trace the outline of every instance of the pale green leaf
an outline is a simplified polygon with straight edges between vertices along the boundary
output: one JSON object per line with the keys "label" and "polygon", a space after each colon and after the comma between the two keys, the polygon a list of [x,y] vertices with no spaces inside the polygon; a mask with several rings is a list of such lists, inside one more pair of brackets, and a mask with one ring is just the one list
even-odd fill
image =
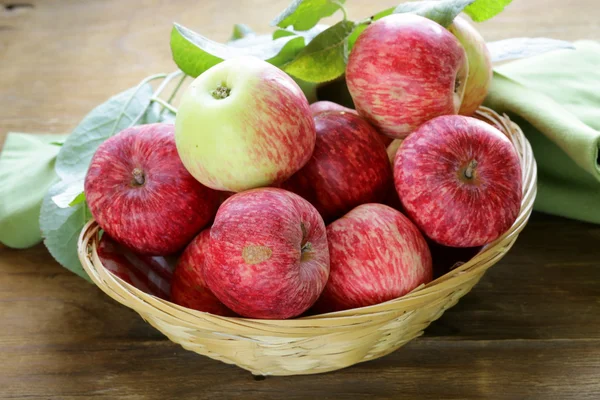
{"label": "pale green leaf", "polygon": [[40,242],[41,238],[39,223],[40,209],[43,198],[47,191],[58,179],[55,170],[55,161],[60,147],[52,144],[54,142],[62,142],[67,135],[45,134],[8,133],[0,157],[0,242],[9,247],[22,249],[30,247]]}
{"label": "pale green leaf", "polygon": [[281,28],[286,28],[291,26],[296,30],[308,30],[315,26],[321,19],[332,15],[341,8],[345,0],[293,0],[291,4],[271,22],[271,26],[277,26]]}
{"label": "pale green leaf", "polygon": [[245,37],[251,36],[255,36],[255,34],[253,30],[247,25],[243,24],[235,24],[233,29],[232,36],[230,40],[231,41],[233,41],[241,39]]}
{"label": "pale green leaf", "polygon": [[[171,47],[173,59],[180,69],[189,76],[196,77],[211,67],[226,59],[242,56],[253,56],[279,66],[293,58],[304,46],[304,39],[293,36],[282,37],[276,40],[260,39],[265,41],[255,45],[244,45],[239,42],[247,39],[240,39],[227,45],[215,42],[176,23],[171,34]],[[252,37],[253,40],[260,37]]]}
{"label": "pale green leaf", "polygon": [[449,26],[457,15],[461,12],[469,5],[475,2],[477,0],[443,0],[441,1],[419,1],[402,3],[394,9],[394,13],[412,13],[427,18],[436,22],[445,27]]}
{"label": "pale green leaf", "polygon": [[42,202],[39,224],[45,244],[51,254],[61,265],[80,276],[88,280],[90,279],[85,272],[78,258],[77,247],[78,238],[83,227],[92,217],[85,202],[83,202],[68,208],[59,208],[52,199],[53,196],[65,191],[68,184],[64,182],[58,182],[49,189]]}
{"label": "pale green leaf", "polygon": [[295,77],[308,82],[313,82],[317,83],[330,81],[344,74],[346,63],[345,56],[347,53],[348,45],[347,41],[348,37],[354,29],[355,23],[348,21],[341,21],[319,34],[290,62],[283,67],[284,71]]}
{"label": "pale green leaf", "polygon": [[576,49],[572,42],[546,38],[512,38],[486,43],[491,55],[492,62],[500,62],[515,59],[531,57],[540,54],[556,50],[565,49]]}
{"label": "pale green leaf", "polygon": [[56,162],[56,172],[61,179],[68,182],[84,177],[93,155],[100,144],[110,137],[135,123],[139,115],[145,112],[150,103],[153,92],[151,85],[145,84],[140,87],[131,88],[113,97],[98,106],[87,115],[67,138],[60,150]]}
{"label": "pale green leaf", "polygon": [[502,12],[504,8],[512,2],[512,0],[476,0],[474,3],[466,7],[464,11],[467,14],[476,22],[482,22],[487,20],[493,17]]}

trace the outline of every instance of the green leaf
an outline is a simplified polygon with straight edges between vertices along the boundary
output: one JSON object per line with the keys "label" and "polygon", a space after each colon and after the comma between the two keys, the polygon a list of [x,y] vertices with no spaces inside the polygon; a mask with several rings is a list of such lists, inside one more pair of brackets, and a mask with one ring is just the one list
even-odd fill
{"label": "green leaf", "polygon": [[92,157],[99,145],[110,137],[135,123],[139,115],[145,112],[150,103],[153,92],[151,85],[146,84],[129,89],[113,97],[98,106],[87,115],[66,139],[58,154],[56,164],[56,171],[59,177],[67,183],[84,177]]}
{"label": "green leaf", "polygon": [[486,43],[491,55],[492,62],[498,62],[515,59],[530,57],[551,51],[563,49],[576,49],[572,42],[546,38],[512,38]]}
{"label": "green leaf", "polygon": [[341,21],[319,34],[290,62],[283,67],[284,71],[295,77],[308,82],[313,82],[317,83],[330,81],[344,74],[348,47],[348,37],[354,29],[355,25],[352,21]]}
{"label": "green leaf", "polygon": [[85,193],[83,192],[82,192],[69,203],[69,206],[72,207],[86,201]]}
{"label": "green leaf", "polygon": [[296,35],[297,34],[293,31],[288,30],[284,29],[278,29],[273,32],[272,39],[275,40],[281,38],[281,37],[292,36]]}
{"label": "green leaf", "polygon": [[493,17],[502,12],[504,8],[512,2],[512,0],[476,0],[474,3],[466,7],[464,11],[467,14],[476,22],[482,22],[487,20]]}
{"label": "green leaf", "polygon": [[224,60],[240,56],[253,56],[279,66],[293,58],[304,46],[304,41],[303,37],[289,36],[263,42],[259,44],[244,47],[239,44],[243,39],[233,42],[228,45],[218,43],[175,23],[171,35],[171,47],[173,59],[180,69],[189,76],[196,77],[206,70]]}
{"label": "green leaf", "polygon": [[38,243],[42,240],[40,232],[39,219],[42,200],[48,190],[58,179],[55,170],[55,161],[60,147],[51,144],[56,141],[62,141],[67,135],[45,134],[8,133],[0,157],[0,242],[9,247],[22,249],[30,247]]}
{"label": "green leaf", "polygon": [[445,27],[449,26],[457,15],[461,12],[469,5],[477,1],[475,0],[443,0],[441,1],[420,1],[403,3],[394,9],[394,13],[411,13],[425,17],[436,22]]}
{"label": "green leaf", "polygon": [[88,276],[85,272],[79,260],[77,250],[77,244],[79,235],[84,225],[92,218],[85,202],[80,203],[72,207],[66,208],[61,208],[56,205],[52,199],[52,197],[66,190],[68,183],[62,182],[58,182],[49,189],[42,202],[40,218],[39,223],[44,243],[53,257],[63,266],[71,271],[84,278],[90,280]]}
{"label": "green leaf", "polygon": [[52,201],[60,208],[68,208],[77,198],[83,194],[84,186],[84,179],[83,177],[71,182],[66,182],[64,191],[63,191],[52,196]]}
{"label": "green leaf", "polygon": [[[140,124],[166,123],[174,124],[175,120],[175,114],[171,111],[167,109],[163,109],[161,105],[153,102],[148,108],[146,112],[140,121]],[[162,108],[162,113],[160,112]]]}
{"label": "green leaf", "polygon": [[315,26],[321,19],[330,16],[343,6],[344,0],[332,1],[334,0],[293,0],[291,4],[279,15],[271,22],[271,26],[277,26],[281,28],[286,28],[291,26],[296,30],[308,30]]}
{"label": "green leaf", "polygon": [[255,34],[253,30],[247,25],[243,24],[235,24],[234,27],[232,35],[230,41],[238,40],[244,38],[248,36],[255,36]]}

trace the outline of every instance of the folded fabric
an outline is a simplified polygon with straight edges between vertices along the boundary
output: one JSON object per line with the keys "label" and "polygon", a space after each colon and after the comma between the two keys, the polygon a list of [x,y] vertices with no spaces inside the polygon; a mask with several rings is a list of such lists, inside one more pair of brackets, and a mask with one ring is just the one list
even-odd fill
{"label": "folded fabric", "polygon": [[9,133],[0,154],[0,242],[9,247],[18,248],[26,248],[34,245],[42,240],[39,223],[40,211],[42,200],[49,187],[58,180],[54,167],[56,156],[60,148],[60,143],[65,139],[67,135]]}
{"label": "folded fabric", "polygon": [[600,43],[588,41],[575,42],[575,50],[560,50],[496,67],[492,86],[485,104],[500,113],[507,113],[523,130],[532,146],[538,166],[538,195],[534,206],[536,210],[566,217],[600,224]]}

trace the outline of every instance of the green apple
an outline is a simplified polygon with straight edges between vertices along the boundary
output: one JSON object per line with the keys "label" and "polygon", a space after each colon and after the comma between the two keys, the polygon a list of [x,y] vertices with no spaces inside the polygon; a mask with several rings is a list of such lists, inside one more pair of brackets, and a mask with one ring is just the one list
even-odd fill
{"label": "green apple", "polygon": [[487,94],[492,78],[492,67],[490,54],[484,39],[474,27],[462,17],[456,17],[448,29],[460,42],[466,52],[469,66],[467,80],[462,103],[459,110],[459,114],[471,116],[483,102]]}
{"label": "green apple", "polygon": [[175,124],[176,145],[183,163],[187,169],[198,181],[213,189],[237,192],[257,187],[276,185],[284,181],[301,168],[310,158],[315,145],[316,133],[308,102],[300,87],[285,73],[272,65],[255,57],[239,57],[224,61],[214,66],[195,79],[182,97]]}

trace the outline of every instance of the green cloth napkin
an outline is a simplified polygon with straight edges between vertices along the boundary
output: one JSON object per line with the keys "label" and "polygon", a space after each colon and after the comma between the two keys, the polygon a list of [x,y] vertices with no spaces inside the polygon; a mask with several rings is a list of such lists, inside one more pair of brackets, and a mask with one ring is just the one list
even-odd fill
{"label": "green cloth napkin", "polygon": [[33,246],[42,240],[39,224],[40,211],[42,200],[50,186],[58,180],[54,167],[56,156],[61,146],[52,142],[62,142],[67,135],[9,133],[0,154],[0,242],[9,247],[18,248],[25,248]]}
{"label": "green cloth napkin", "polygon": [[575,42],[576,50],[560,50],[496,67],[491,89],[485,104],[500,113],[507,113],[523,130],[532,146],[538,166],[538,193],[534,208],[547,213],[600,224],[600,43],[588,41]]}

